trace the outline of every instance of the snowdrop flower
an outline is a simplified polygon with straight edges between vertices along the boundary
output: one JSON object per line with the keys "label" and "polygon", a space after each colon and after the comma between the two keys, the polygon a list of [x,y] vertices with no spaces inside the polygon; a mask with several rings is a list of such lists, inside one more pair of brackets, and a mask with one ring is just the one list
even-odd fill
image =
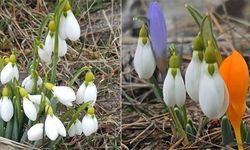
{"label": "snowdrop flower", "polygon": [[51,59],[52,51],[51,53],[47,53],[47,51],[45,50],[43,45],[42,45],[38,47],[38,54],[41,61],[41,62],[45,63],[49,65],[51,63]]}
{"label": "snowdrop flower", "polygon": [[152,45],[153,51],[156,58],[156,63],[159,70],[164,74],[166,73],[167,61],[167,54],[168,50],[167,45],[167,30],[164,16],[161,10],[160,6],[158,2],[151,2],[149,5],[147,16],[148,20],[148,25],[150,38]]}
{"label": "snowdrop flower", "polygon": [[196,38],[194,42],[194,44],[192,56],[191,62],[189,64],[186,71],[185,78],[185,83],[187,92],[191,98],[192,99],[197,102],[199,101],[199,92],[200,78],[202,73],[201,69],[203,65],[203,61],[204,49],[203,41],[200,33],[199,33]]}
{"label": "snowdrop flower", "polygon": [[6,122],[10,121],[13,116],[14,112],[13,103],[12,105],[11,99],[8,98],[9,94],[8,89],[7,87],[4,87],[2,93],[3,96],[0,101],[0,114],[2,119]]}
{"label": "snowdrop flower", "polygon": [[83,84],[80,87],[77,92],[76,99],[76,103],[81,104],[84,102],[84,103],[91,102],[92,105],[93,107],[97,98],[97,90],[96,86],[93,82],[94,76],[92,72],[90,71],[88,71],[85,76],[85,80]]}
{"label": "snowdrop flower", "polygon": [[209,118],[213,119],[214,118],[220,118],[226,111],[228,107],[229,103],[229,99],[228,90],[218,70],[218,66],[216,62],[216,58],[214,49],[211,47],[211,43],[209,42],[205,52],[205,59],[206,63],[203,67],[204,71],[202,76],[200,80],[199,95],[199,101],[201,109],[205,115]]}
{"label": "snowdrop flower", "polygon": [[145,25],[144,24],[141,28],[137,46],[134,58],[134,64],[135,70],[137,73],[139,77],[139,78],[148,79],[152,76],[155,70],[156,66],[155,58],[151,48],[150,42],[148,38],[147,30]]}
{"label": "snowdrop flower", "polygon": [[80,121],[80,120],[77,119],[75,123],[72,124],[68,131],[69,136],[72,137],[76,135],[81,135],[82,133],[82,125]]}
{"label": "snowdrop flower", "polygon": [[53,91],[55,97],[57,97],[57,98],[60,102],[66,106],[72,106],[72,102],[75,101],[76,97],[75,93],[72,88],[65,86],[54,86],[53,84],[49,83],[45,83],[46,88]]}
{"label": "snowdrop flower", "polygon": [[60,135],[64,137],[66,136],[66,130],[62,122],[53,114],[53,110],[52,110],[51,106],[46,106],[47,118],[46,116],[45,125],[45,132],[49,139],[53,141]]}
{"label": "snowdrop flower", "polygon": [[13,81],[13,80],[15,77],[17,81],[19,78],[19,73],[16,63],[16,56],[13,54],[12,54],[9,59],[9,61],[6,66],[5,66],[1,72],[1,80],[2,84],[5,84],[9,82]]}
{"label": "snowdrop flower", "polygon": [[28,136],[28,140],[32,141],[36,141],[42,139],[43,137],[43,125],[44,127],[43,123],[38,123],[34,125],[28,130],[27,134]]}
{"label": "snowdrop flower", "polygon": [[[22,83],[22,87],[23,87],[30,93],[32,93],[33,88],[34,84],[34,77],[33,76],[35,75],[30,75],[24,79]],[[37,82],[37,86],[40,87],[42,84],[42,80],[40,76],[36,77],[38,78]]]}
{"label": "snowdrop flower", "polygon": [[178,56],[177,56],[174,54],[173,54],[170,59],[168,73],[167,71],[167,75],[164,81],[163,90],[163,95],[164,101],[168,106],[173,107],[174,105],[178,105],[180,107],[184,105],[186,97],[186,92],[184,83],[179,67],[180,69],[180,62]]}
{"label": "snowdrop flower", "polygon": [[[55,42],[55,23],[52,19],[49,24],[49,27],[50,31],[49,31],[47,36],[46,36],[44,48],[45,52],[49,55],[52,55],[53,50],[54,52]],[[58,38],[58,56],[61,57],[65,55],[67,51],[67,45],[65,40],[61,39],[60,35]]]}
{"label": "snowdrop flower", "polygon": [[80,37],[80,26],[77,20],[72,12],[70,8],[70,5],[68,1],[67,2],[64,8],[64,12],[61,16],[59,26],[59,33],[60,37],[64,40],[67,38],[71,40],[71,41],[75,41],[79,39]]}
{"label": "snowdrop flower", "polygon": [[82,129],[85,136],[88,136],[97,131],[98,127],[98,122],[94,114],[94,109],[95,108],[92,107],[88,108],[87,114],[83,117],[82,122]]}

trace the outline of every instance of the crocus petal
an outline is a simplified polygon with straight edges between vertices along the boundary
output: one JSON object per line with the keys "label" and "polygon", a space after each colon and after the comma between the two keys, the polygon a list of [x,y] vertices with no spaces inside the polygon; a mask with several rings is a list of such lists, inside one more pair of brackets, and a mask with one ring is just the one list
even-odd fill
{"label": "crocus petal", "polygon": [[5,84],[12,80],[14,75],[13,70],[12,63],[8,63],[3,69],[1,72],[1,80],[2,84]]}
{"label": "crocus petal", "polygon": [[174,90],[175,84],[174,86],[175,82],[173,76],[171,72],[171,67],[168,71],[167,75],[164,81],[163,90],[163,96],[164,102],[165,102],[167,106],[174,106],[176,104],[175,99],[175,94]]}
{"label": "crocus petal", "polygon": [[144,45],[141,38],[139,38],[137,47],[134,58],[134,64],[135,70],[137,73],[139,77],[139,78],[148,79],[152,76],[154,72],[156,67],[155,60],[151,47],[149,43],[149,41]]}
{"label": "crocus petal", "polygon": [[81,135],[82,133],[82,122],[81,124],[80,120],[77,119],[75,125],[75,134],[77,135]]}
{"label": "crocus petal", "polygon": [[32,141],[36,141],[42,139],[43,137],[43,123],[39,123],[34,125],[28,130],[27,134],[28,136],[28,140]]}
{"label": "crocus petal", "polygon": [[202,65],[200,64],[203,63],[199,60],[198,53],[197,51],[193,51],[193,54],[192,59],[187,68],[185,76],[185,83],[187,92],[191,98],[193,100],[197,102],[199,101],[199,86],[200,82],[201,68]]}
{"label": "crocus petal", "polygon": [[72,124],[69,129],[68,132],[69,137],[71,137],[75,136],[75,124]]}
{"label": "crocus petal", "polygon": [[76,98],[75,94],[72,88],[64,86],[56,86],[54,87],[53,88],[54,94],[58,99],[61,103],[67,106],[72,106],[72,100],[73,102]]}
{"label": "crocus petal", "polygon": [[77,20],[76,19],[74,15],[70,9],[67,13],[65,28],[65,32],[67,36],[71,41],[75,41],[79,39],[80,37],[80,27]]}
{"label": "crocus petal", "polygon": [[65,137],[66,135],[66,130],[62,122],[54,115],[53,114],[53,118],[55,123],[58,130],[58,132],[61,136]]}
{"label": "crocus petal", "polygon": [[88,136],[97,131],[97,125],[98,127],[97,122],[97,121],[95,117],[91,118],[93,117],[90,115],[86,115],[83,117],[82,124],[82,129],[85,136]]}
{"label": "crocus petal", "polygon": [[51,62],[51,57],[52,53],[48,54],[44,49],[38,48],[38,53],[40,60],[44,63],[48,64],[48,66]]}
{"label": "crocus petal", "polygon": [[45,122],[45,130],[46,134],[50,140],[54,141],[58,136],[59,134],[57,129],[57,125],[53,118],[49,115],[47,115]]}
{"label": "crocus petal", "polygon": [[67,45],[65,40],[62,40],[59,36],[58,39],[58,56],[60,57],[64,56],[67,52]]}
{"label": "crocus petal", "polygon": [[66,28],[65,27],[66,23],[66,19],[64,15],[62,14],[60,19],[59,30],[59,35],[61,39],[65,40],[67,37],[65,32]]}
{"label": "crocus petal", "polygon": [[152,45],[155,56],[156,56],[157,66],[162,72],[166,72],[165,71],[167,64],[167,31],[166,26],[165,19],[160,7],[159,3],[155,2],[151,2],[149,5],[148,14],[147,12],[148,24],[149,32]]}
{"label": "crocus petal", "polygon": [[54,49],[54,37],[56,36],[52,36],[51,38],[50,32],[49,30],[47,37],[46,35],[45,43],[44,48],[44,49],[47,54],[51,56],[52,53]]}
{"label": "crocus petal", "polygon": [[180,107],[184,105],[186,98],[186,92],[184,82],[180,72],[180,69],[177,69],[177,73],[174,80],[175,80],[175,84],[174,88],[175,92],[175,103]]}
{"label": "crocus petal", "polygon": [[23,100],[23,109],[25,114],[30,120],[35,121],[37,117],[37,111],[35,106],[31,101],[24,97]]}
{"label": "crocus petal", "polygon": [[6,122],[10,121],[10,120],[12,117],[14,113],[14,110],[13,105],[11,101],[8,97],[4,96],[2,99],[1,108],[1,115],[2,119]]}

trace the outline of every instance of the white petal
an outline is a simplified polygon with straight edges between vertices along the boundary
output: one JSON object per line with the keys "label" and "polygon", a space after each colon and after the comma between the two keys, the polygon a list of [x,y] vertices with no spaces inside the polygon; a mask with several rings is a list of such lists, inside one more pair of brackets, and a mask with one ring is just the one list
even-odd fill
{"label": "white petal", "polygon": [[190,63],[187,68],[185,76],[185,83],[187,92],[191,98],[192,99],[197,102],[199,101],[199,86],[200,82],[201,68],[201,63],[198,57],[198,52],[194,51],[193,50],[193,54],[192,59]]}
{"label": "white petal", "polygon": [[1,108],[0,112],[1,110],[1,115],[2,119],[6,122],[10,121],[14,113],[14,110],[13,105],[11,101],[8,97],[6,97],[6,96],[2,98]]}
{"label": "white petal", "polygon": [[73,102],[76,98],[75,94],[72,88],[64,86],[54,86],[53,88],[54,94],[58,99],[61,103],[67,106],[72,106],[72,100]]}
{"label": "white petal", "polygon": [[141,38],[139,38],[137,47],[134,58],[134,64],[135,70],[137,73],[139,77],[139,78],[148,79],[152,76],[155,70],[156,66],[156,64],[154,56],[150,45],[148,41],[148,43],[144,45],[141,41]]}
{"label": "white petal", "polygon": [[71,41],[75,41],[79,39],[80,37],[80,27],[77,20],[76,19],[74,15],[70,9],[67,13],[65,28],[65,32],[67,36]]}
{"label": "white petal", "polygon": [[59,135],[56,124],[53,118],[49,115],[47,115],[45,122],[45,130],[46,134],[50,140],[54,141],[58,136]]}
{"label": "white petal", "polygon": [[30,93],[32,93],[32,91],[34,83],[32,79],[31,80],[31,75],[27,77],[23,80],[22,84],[22,88],[23,87]]}
{"label": "white petal", "polygon": [[82,133],[82,122],[81,124],[80,120],[77,119],[75,125],[75,134],[77,135],[81,135]]}
{"label": "white petal", "polygon": [[27,134],[28,136],[28,140],[32,141],[36,141],[42,139],[43,137],[43,123],[39,123],[34,125],[28,130]]}
{"label": "white petal", "polygon": [[66,22],[66,19],[64,15],[62,14],[60,19],[59,30],[59,35],[61,39],[65,40],[67,38],[66,35],[65,30],[66,30],[65,26]]}
{"label": "white petal", "polygon": [[89,84],[86,89],[85,91],[84,98],[84,102],[87,103],[85,102],[90,102],[91,101],[92,102],[92,106],[94,106],[95,103],[97,98],[97,89],[95,84],[93,83],[89,83]]}
{"label": "white petal", "polygon": [[75,124],[72,124],[68,131],[69,138],[70,137],[76,136],[75,135]]}
{"label": "white petal", "polygon": [[165,102],[167,106],[174,106],[176,104],[175,99],[174,84],[175,82],[171,72],[171,67],[169,70],[168,68],[168,72],[166,77],[164,81],[163,90],[163,94],[164,102]]}
{"label": "white petal", "polygon": [[220,112],[216,118],[218,118],[218,119],[223,116],[226,112],[228,108],[229,104],[229,95],[228,90],[225,84],[224,86],[224,99],[222,107],[220,110]]}
{"label": "white petal", "polygon": [[67,52],[67,45],[65,40],[62,40],[59,36],[58,39],[58,56],[60,57],[64,56]]}
{"label": "white petal", "polygon": [[29,95],[30,102],[31,100],[34,104],[35,103],[39,105],[41,102],[41,100],[42,96],[40,95]]}
{"label": "white petal", "polygon": [[50,32],[48,32],[48,36],[47,34],[45,41],[44,49],[48,56],[49,54],[51,56],[52,53],[54,49],[54,36],[55,38],[54,34],[52,38],[50,35]]}
{"label": "white petal", "polygon": [[184,82],[180,72],[180,68],[179,70],[178,68],[177,73],[174,80],[175,80],[175,98],[176,104],[180,107],[184,105],[186,98],[186,92]]}
{"label": "white petal", "polygon": [[24,97],[23,100],[23,109],[25,114],[30,120],[35,121],[37,117],[37,111],[35,106],[31,101]]}
{"label": "white petal", "polygon": [[88,115],[86,115],[83,117],[82,124],[82,129],[85,136],[88,136],[97,131],[97,125],[98,127],[97,121],[95,117],[93,119],[92,116]]}
{"label": "white petal", "polygon": [[44,49],[38,48],[38,53],[40,60],[44,63],[48,64],[48,66],[51,62],[51,57],[52,53],[48,54]]}
{"label": "white petal", "polygon": [[8,63],[3,69],[1,72],[1,80],[2,84],[6,84],[7,83],[13,79],[14,75],[12,64],[13,63]]}
{"label": "white petal", "polygon": [[199,97],[199,101],[201,109],[205,115],[209,118],[216,118],[220,112],[221,109],[223,104],[224,98],[222,99],[221,100],[219,94],[221,91],[224,96],[224,87],[221,89],[217,89],[215,81],[212,77],[208,72],[205,73],[201,79],[200,84]]}
{"label": "white petal", "polygon": [[58,132],[61,136],[65,137],[66,135],[66,130],[64,126],[60,120],[54,115],[53,114],[53,118],[55,123],[58,130]]}
{"label": "white petal", "polygon": [[84,98],[86,87],[84,83],[83,83],[79,88],[76,95],[76,103],[78,104],[82,104],[84,100]]}
{"label": "white petal", "polygon": [[14,76],[18,82],[19,78],[19,73],[16,63],[13,68],[13,72]]}

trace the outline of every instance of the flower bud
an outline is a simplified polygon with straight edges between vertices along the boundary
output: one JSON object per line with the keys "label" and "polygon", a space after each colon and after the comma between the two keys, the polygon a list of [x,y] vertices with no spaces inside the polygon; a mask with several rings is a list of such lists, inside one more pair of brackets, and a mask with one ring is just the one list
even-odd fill
{"label": "flower bud", "polygon": [[202,37],[200,33],[200,31],[194,41],[193,49],[197,51],[203,51],[204,50],[204,46]]}
{"label": "flower bud", "polygon": [[10,62],[12,63],[16,63],[16,56],[13,54],[12,54],[9,59]]}
{"label": "flower bud", "polygon": [[48,27],[51,32],[55,32],[56,31],[56,27],[54,19],[53,21],[52,19],[49,23]]}
{"label": "flower bud", "polygon": [[52,90],[54,86],[52,83],[45,83],[45,87],[49,90]]}
{"label": "flower bud", "polygon": [[212,48],[211,43],[212,42],[208,41],[208,46],[205,51],[205,59],[207,63],[216,63],[216,57],[215,50]]}
{"label": "flower bud", "polygon": [[180,66],[180,62],[179,57],[174,54],[174,56],[173,54],[170,58],[169,65],[170,68],[179,68]]}
{"label": "flower bud", "polygon": [[8,88],[5,86],[2,91],[2,96],[8,96],[9,94]]}
{"label": "flower bud", "polygon": [[94,107],[89,107],[87,111],[87,114],[90,115],[94,115],[95,111]]}
{"label": "flower bud", "polygon": [[69,1],[67,1],[63,9],[64,12],[66,12],[71,9],[71,7]]}
{"label": "flower bud", "polygon": [[19,90],[20,94],[22,97],[26,97],[28,94],[27,90],[23,88],[20,88]]}
{"label": "flower bud", "polygon": [[90,71],[88,71],[85,75],[85,80],[88,84],[88,82],[92,82],[94,79],[94,74]]}

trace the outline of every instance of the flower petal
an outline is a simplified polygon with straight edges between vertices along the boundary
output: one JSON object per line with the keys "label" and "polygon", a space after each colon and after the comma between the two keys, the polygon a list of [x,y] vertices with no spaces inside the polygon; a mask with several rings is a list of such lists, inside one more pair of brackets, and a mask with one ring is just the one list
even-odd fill
{"label": "flower petal", "polygon": [[52,53],[48,54],[44,49],[38,48],[38,53],[40,60],[44,63],[48,64],[48,66],[51,62],[51,57]]}
{"label": "flower petal", "polygon": [[94,106],[95,103],[97,98],[97,89],[95,84],[93,83],[89,83],[85,91],[84,98],[84,102],[87,103],[85,102],[90,102],[91,101],[92,102],[92,106]]}
{"label": "flower petal", "polygon": [[71,137],[75,136],[75,124],[72,124],[69,129],[68,132],[69,137]]}
{"label": "flower petal", "polygon": [[13,70],[12,63],[8,63],[3,69],[1,72],[1,80],[2,84],[5,84],[11,81],[12,80],[14,75]]}
{"label": "flower petal", "polygon": [[95,128],[99,125],[96,125],[97,121],[95,117],[93,119],[92,116],[88,115],[86,115],[83,117],[82,124],[82,129],[85,136],[88,136],[95,132],[96,132],[97,129]]}
{"label": "flower petal", "polygon": [[16,63],[13,68],[13,71],[14,77],[17,79],[15,80],[19,80],[19,73]]}
{"label": "flower petal", "polygon": [[180,107],[184,105],[186,98],[186,92],[184,82],[180,72],[180,68],[179,70],[178,68],[177,73],[174,80],[175,80],[175,88],[174,86],[175,94],[175,98],[176,104]]}
{"label": "flower petal", "polygon": [[84,100],[84,98],[86,87],[84,83],[83,83],[79,88],[76,95],[76,103],[78,104],[82,104]]}
{"label": "flower petal", "polygon": [[51,56],[54,49],[54,36],[55,38],[54,34],[53,37],[51,37],[50,32],[49,30],[47,37],[46,35],[45,43],[44,48],[44,49],[48,56],[49,54]]}
{"label": "flower petal", "polygon": [[174,106],[176,104],[175,99],[175,94],[174,90],[175,84],[174,86],[175,82],[171,72],[172,69],[170,69],[172,68],[168,69],[168,72],[166,77],[164,81],[163,90],[163,94],[164,102],[165,102],[167,106]]}
{"label": "flower petal", "polygon": [[2,119],[6,122],[10,121],[14,113],[14,110],[13,105],[11,101],[8,97],[4,96],[2,99],[1,108],[1,115]]}
{"label": "flower petal", "polygon": [[65,137],[66,135],[66,130],[62,122],[54,115],[53,114],[53,118],[55,123],[58,130],[58,132],[61,136]]}
{"label": "flower petal", "polygon": [[82,122],[81,124],[80,120],[77,119],[75,125],[75,134],[77,135],[81,135],[82,133]]}
{"label": "flower petal", "polygon": [[149,43],[149,41],[144,45],[141,38],[139,38],[137,47],[134,58],[134,64],[135,70],[137,73],[139,77],[139,78],[148,79],[152,76],[155,70],[156,66],[155,58],[154,57],[151,47]]}
{"label": "flower petal", "polygon": [[67,52],[67,45],[65,40],[62,40],[59,36],[58,39],[58,56],[60,57],[64,56]]}
{"label": "flower petal", "polygon": [[62,14],[60,19],[59,30],[59,35],[61,39],[65,40],[67,38],[65,30],[67,29],[65,27],[66,23],[66,19],[64,15]]}
{"label": "flower petal", "polygon": [[45,130],[46,134],[50,140],[54,141],[58,136],[59,134],[57,129],[57,125],[54,120],[50,115],[47,115],[45,122]]}
{"label": "flower petal", "polygon": [[35,106],[31,101],[24,97],[23,100],[23,109],[25,114],[30,120],[35,121],[37,117],[37,111]]}
{"label": "flower petal", "polygon": [[36,141],[42,139],[43,137],[43,123],[39,123],[34,125],[28,130],[27,134],[28,136],[28,140],[32,141]]}
{"label": "flower petal", "polygon": [[64,22],[66,22],[65,27],[65,31],[67,36],[71,41],[75,41],[79,39],[80,37],[80,27],[78,22],[71,10],[70,9],[67,13],[66,21]]}
{"label": "flower petal", "polygon": [[56,86],[53,88],[54,94],[58,99],[61,103],[67,106],[72,106],[72,100],[73,102],[76,98],[75,94],[72,88],[64,86]]}

